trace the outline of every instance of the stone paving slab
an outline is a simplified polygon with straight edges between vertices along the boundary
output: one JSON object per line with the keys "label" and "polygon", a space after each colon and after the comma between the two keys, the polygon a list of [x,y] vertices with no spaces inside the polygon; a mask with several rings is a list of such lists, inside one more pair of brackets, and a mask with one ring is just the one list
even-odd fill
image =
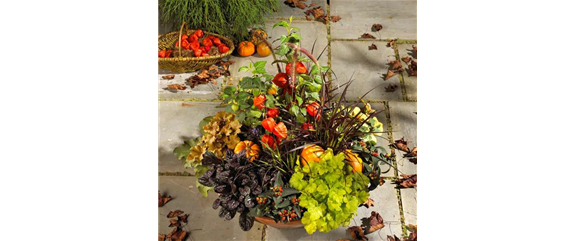
{"label": "stone paving slab", "polygon": [[[198,73],[194,72],[190,73],[175,74],[174,79],[166,80],[161,78],[166,74],[158,74],[158,97],[162,99],[169,99],[173,98],[180,99],[190,98],[197,99],[209,100],[218,99],[219,94],[221,91],[221,87],[224,80],[224,76],[215,79],[216,83],[212,83],[196,85],[193,89],[188,84],[187,79]],[[188,87],[184,90],[171,90],[166,87],[171,84],[179,84]]]}
{"label": "stone paving slab", "polygon": [[[334,86],[346,83],[352,78],[354,80],[352,86],[349,88],[346,96],[348,100],[356,100],[375,87],[364,99],[377,101],[386,100],[393,100],[395,101],[402,100],[402,96],[400,82],[398,75],[392,76],[389,80],[384,80],[381,76],[386,75],[387,71],[389,67],[388,62],[396,60],[393,48],[387,47],[385,42],[376,41],[372,42],[368,41],[331,41],[332,56],[331,61],[334,74],[333,79]],[[390,84],[397,85],[397,89],[393,92],[385,92],[385,88]],[[378,50],[368,50],[368,47],[373,43],[377,44]]]}
{"label": "stone paving slab", "polygon": [[[306,21],[297,21],[293,20],[292,26],[300,28],[300,32],[302,39],[301,46],[311,51],[314,41],[316,40],[314,52],[316,56],[314,57],[318,57],[322,50],[328,45],[327,36],[327,30],[324,24],[318,22]],[[255,53],[254,55],[247,57],[232,56],[231,59],[236,62],[229,67],[232,81],[235,85],[240,78],[252,75],[248,72],[238,72],[238,69],[243,66],[248,66],[249,62],[267,61],[266,69],[269,74],[273,75],[277,74],[277,67],[271,64],[274,58],[270,55],[266,57],[262,57]],[[273,30],[272,26],[278,21],[266,21],[266,29],[268,33],[268,41],[271,42],[274,47],[278,46],[278,43],[273,44],[272,42],[281,36],[287,34],[286,30],[282,27],[277,27]],[[324,66],[327,66],[328,58],[327,49],[319,59],[319,63]],[[283,65],[282,69],[285,71]]]}
{"label": "stone paving slab", "polygon": [[[387,121],[384,105],[383,103],[371,103],[371,107],[377,111],[382,110],[382,112],[376,115],[377,118],[379,122],[383,123],[385,131],[387,128]],[[383,133],[382,137],[377,137],[377,146],[379,146],[383,147],[386,151],[390,153],[391,151],[390,147],[389,146],[388,134],[387,133]],[[385,177],[394,177],[394,169],[391,168],[387,173],[383,173],[382,176]],[[388,166],[386,164],[383,168],[383,171],[387,170]]]}
{"label": "stone paving slab", "polygon": [[[412,101],[416,101],[417,99],[417,76],[409,76],[408,71],[402,72],[402,75],[405,83],[405,87],[407,95],[407,99]],[[417,55],[413,53],[413,50],[412,45],[416,46],[416,44],[400,44],[399,46],[398,44],[398,49],[400,58],[404,57],[409,56],[414,60],[418,62],[417,59]],[[408,65],[401,61],[402,64],[405,69],[405,70],[408,69]]]}
{"label": "stone paving slab", "polygon": [[[292,16],[293,16],[293,18],[301,19],[305,19],[306,16],[304,12],[312,8],[321,6],[323,10],[327,13],[327,1],[325,0],[313,0],[301,1],[301,2],[306,4],[307,8],[303,9],[297,8],[292,8],[285,4],[284,5],[285,0],[277,0],[279,3],[279,7],[278,11],[272,14],[270,18],[276,18],[287,19]],[[310,7],[308,6],[314,3],[317,6]]]}
{"label": "stone paving slab", "polygon": [[186,171],[192,173],[191,169],[185,169],[181,161],[177,159],[173,153],[173,149],[183,143],[183,141],[200,136],[199,127],[199,122],[206,116],[214,115],[218,112],[224,110],[223,108],[214,108],[220,103],[216,102],[192,102],[170,101],[159,101],[159,127],[158,154],[159,172],[182,172]]}
{"label": "stone paving slab", "polygon": [[199,192],[195,186],[195,177],[175,177],[159,176],[159,190],[163,193],[170,195],[173,199],[166,204],[165,206],[158,208],[158,232],[164,234],[168,233],[174,228],[169,226],[169,219],[166,215],[171,211],[180,210],[189,215],[188,219],[188,223],[183,229],[187,231],[191,231],[191,235],[186,240],[215,240],[219,241],[224,240],[261,240],[262,231],[263,225],[256,222],[251,230],[247,232],[242,231],[238,223],[238,216],[228,222],[218,216],[218,211],[212,208],[213,201],[217,198],[217,194],[213,192],[209,193],[208,197],[203,197]]}
{"label": "stone paving slab", "polygon": [[402,200],[403,212],[405,219],[405,223],[406,225],[411,224],[417,225],[417,189],[415,188],[409,188],[407,189],[401,189],[401,196]]}
{"label": "stone paving slab", "polygon": [[[417,102],[389,102],[389,106],[393,133],[393,138],[397,140],[404,136],[404,139],[409,141],[409,148],[413,148],[417,146],[417,114],[413,113],[417,111]],[[408,174],[417,174],[417,166],[401,156],[405,153],[397,150],[396,152],[397,158],[397,162],[399,173]]]}
{"label": "stone paving slab", "polygon": [[[389,39],[393,38],[410,39],[417,39],[417,1],[393,1],[371,0],[362,1],[350,0],[336,0],[331,2],[331,15],[339,15],[342,19],[338,22],[331,24],[331,37],[334,39],[357,39],[364,33],[370,33],[374,36],[380,39]],[[371,26],[376,23],[382,24],[383,29],[376,33],[371,32]]]}
{"label": "stone paving slab", "polygon": [[[395,234],[400,237],[402,232],[400,218],[397,195],[394,186],[390,185],[387,183],[371,192],[370,196],[375,202],[375,206],[369,208],[363,207],[359,207],[357,211],[357,216],[354,217],[349,226],[361,226],[361,219],[370,217],[371,211],[377,211],[383,218],[385,225],[383,228],[365,236],[371,241],[376,240],[387,240],[386,236]],[[283,240],[328,240],[333,241],[339,239],[351,239],[350,234],[345,230],[349,227],[341,227],[328,233],[315,232],[313,235],[309,235],[304,228],[291,230],[277,229],[269,226],[266,233],[268,241]]]}

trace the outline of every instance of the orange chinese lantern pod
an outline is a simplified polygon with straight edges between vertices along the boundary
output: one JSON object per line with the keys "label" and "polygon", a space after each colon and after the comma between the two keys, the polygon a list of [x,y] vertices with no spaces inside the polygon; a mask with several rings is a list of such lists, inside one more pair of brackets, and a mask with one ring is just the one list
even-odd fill
{"label": "orange chinese lantern pod", "polygon": [[324,153],[324,149],[319,146],[315,144],[313,144],[306,147],[302,150],[301,157],[300,161],[303,166],[307,165],[310,162],[320,162],[321,158],[320,158],[323,153]]}
{"label": "orange chinese lantern pod", "polygon": [[239,153],[244,150],[246,151],[246,157],[250,159],[249,160],[250,162],[258,158],[259,158],[260,148],[257,144],[255,144],[251,141],[242,141],[237,144],[234,150],[235,154]]}
{"label": "orange chinese lantern pod", "polygon": [[270,118],[267,118],[262,121],[262,125],[267,131],[272,132],[273,132],[276,125],[276,124],[273,118],[269,117]]}
{"label": "orange chinese lantern pod", "polygon": [[287,129],[284,123],[283,122],[279,122],[274,128],[273,133],[274,134],[280,139],[284,139],[287,138]]}
{"label": "orange chinese lantern pod", "polygon": [[261,142],[267,144],[270,148],[274,149],[276,148],[276,144],[275,139],[274,137],[268,134],[264,134],[261,139]]}
{"label": "orange chinese lantern pod", "polygon": [[285,73],[278,73],[272,80],[272,82],[276,85],[281,88],[285,88],[288,87],[288,75]]}
{"label": "orange chinese lantern pod", "polygon": [[363,165],[362,160],[357,153],[353,153],[352,150],[348,149],[347,149],[343,151],[345,156],[348,161],[347,163],[352,167],[354,172],[358,172],[361,173],[363,168]]}
{"label": "orange chinese lantern pod", "polygon": [[254,99],[254,106],[258,108],[259,109],[265,108],[265,107],[264,103],[266,99],[265,95],[262,94],[260,95],[255,98]]}
{"label": "orange chinese lantern pod", "polygon": [[[297,62],[297,66],[295,70],[297,74],[305,74],[307,73],[307,69],[305,65],[301,62]],[[291,73],[291,63],[288,63],[286,66],[286,73],[289,74]]]}
{"label": "orange chinese lantern pod", "polygon": [[314,102],[308,105],[307,105],[306,109],[308,114],[313,117],[317,116],[319,112],[320,104],[316,102]]}
{"label": "orange chinese lantern pod", "polygon": [[278,116],[279,116],[280,111],[276,108],[271,108],[267,110],[267,116],[273,118],[277,117]]}
{"label": "orange chinese lantern pod", "polygon": [[314,126],[312,124],[308,123],[305,123],[302,125],[302,129],[307,130],[314,130]]}
{"label": "orange chinese lantern pod", "polygon": [[388,71],[387,69],[387,76],[385,76],[385,80],[387,80],[396,75],[398,73],[396,73],[389,69]]}

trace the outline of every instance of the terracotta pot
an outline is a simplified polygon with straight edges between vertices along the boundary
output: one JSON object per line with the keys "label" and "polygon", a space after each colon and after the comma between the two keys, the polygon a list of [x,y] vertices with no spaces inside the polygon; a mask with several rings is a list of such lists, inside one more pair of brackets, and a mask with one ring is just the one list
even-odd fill
{"label": "terracotta pot", "polygon": [[301,228],[305,226],[301,223],[301,220],[292,221],[287,223],[280,222],[276,222],[272,219],[267,217],[255,217],[256,221],[269,226],[279,229],[292,229]]}

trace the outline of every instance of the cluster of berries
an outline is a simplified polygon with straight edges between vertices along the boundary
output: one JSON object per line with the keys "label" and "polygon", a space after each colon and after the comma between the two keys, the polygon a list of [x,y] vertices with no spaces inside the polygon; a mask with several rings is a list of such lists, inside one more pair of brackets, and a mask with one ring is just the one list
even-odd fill
{"label": "cluster of berries", "polygon": [[272,189],[274,193],[274,196],[281,196],[283,191],[282,187],[280,186],[276,187],[270,187],[271,191]]}
{"label": "cluster of berries", "polygon": [[267,203],[268,198],[266,197],[256,197],[256,200],[258,204],[262,204]]}
{"label": "cluster of berries", "polygon": [[300,201],[300,199],[295,197],[294,196],[291,200],[291,201],[294,205],[298,205],[298,204]]}
{"label": "cluster of berries", "polygon": [[281,218],[282,221],[286,221],[284,220],[291,221],[289,220],[294,219],[298,216],[297,215],[295,211],[295,210],[290,211],[290,212],[286,210],[283,210],[283,212],[279,211],[278,214]]}

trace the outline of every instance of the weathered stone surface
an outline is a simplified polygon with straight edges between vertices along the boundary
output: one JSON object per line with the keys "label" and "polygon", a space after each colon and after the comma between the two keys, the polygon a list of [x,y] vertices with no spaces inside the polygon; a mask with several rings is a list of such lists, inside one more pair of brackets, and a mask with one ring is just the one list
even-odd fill
{"label": "weathered stone surface", "polygon": [[409,188],[407,189],[401,189],[401,195],[403,208],[403,212],[405,219],[405,223],[406,225],[411,224],[417,225],[417,189],[415,188]]}
{"label": "weathered stone surface", "polygon": [[[385,131],[387,130],[387,120],[386,115],[384,109],[384,104],[382,103],[371,103],[371,107],[377,111],[382,111],[382,112],[376,115],[377,120],[382,123],[383,123]],[[390,144],[388,140],[388,133],[383,133],[383,135],[379,137],[377,137],[377,146],[381,146],[382,147],[389,153],[391,152],[389,145]],[[387,165],[382,166],[382,171],[386,171],[388,172],[382,174],[383,177],[394,177],[394,169],[390,167],[391,166],[387,164]]]}
{"label": "weathered stone surface", "polygon": [[195,177],[177,177],[159,176],[159,189],[162,195],[165,194],[170,195],[173,199],[166,204],[165,206],[158,208],[158,232],[165,235],[174,229],[169,227],[169,219],[166,215],[171,211],[180,210],[189,215],[188,220],[188,224],[182,228],[192,234],[185,240],[211,240],[215,241],[226,240],[261,240],[262,230],[262,225],[256,222],[250,231],[246,232],[242,231],[238,222],[238,216],[228,222],[218,216],[218,211],[212,208],[213,201],[217,198],[217,194],[213,192],[209,193],[208,197],[204,197],[200,194],[195,185]]}
{"label": "weathered stone surface", "polygon": [[[224,81],[224,77],[223,76],[216,79],[216,84],[212,83],[202,84],[197,85],[192,89],[186,80],[198,72],[193,73],[189,73],[175,74],[174,79],[166,80],[161,78],[167,74],[158,74],[158,97],[164,99],[176,98],[179,99],[191,98],[198,99],[209,100],[218,99],[218,96],[221,90],[221,86]],[[179,84],[183,86],[188,87],[184,90],[170,90],[167,86],[171,84]],[[165,73],[170,71],[164,71]]]}
{"label": "weathered stone surface", "polygon": [[181,161],[177,159],[173,153],[174,148],[180,145],[186,140],[200,136],[199,127],[199,123],[205,116],[215,115],[218,111],[224,110],[216,107],[219,103],[209,102],[192,102],[170,101],[159,101],[159,129],[158,152],[159,172],[181,172],[185,171],[193,173],[190,169],[185,169]]}
{"label": "weathered stone surface", "polygon": [[[357,39],[364,33],[370,33],[374,36],[381,39],[395,38],[408,39],[417,39],[417,1],[381,1],[377,0],[359,1],[342,1],[338,0],[331,2],[331,15],[338,15],[342,17],[341,21],[331,24],[331,37],[334,39]],[[376,23],[382,24],[383,29],[377,32],[371,32],[371,26]]]}
{"label": "weathered stone surface", "polygon": [[[363,99],[380,101],[383,100],[402,100],[400,81],[397,74],[387,80],[384,80],[382,76],[386,74],[389,67],[388,63],[395,60],[395,53],[393,49],[386,46],[386,42],[374,42],[378,46],[378,50],[368,50],[368,48],[373,42],[361,41],[331,41],[332,54],[333,84],[335,86],[344,84],[352,79],[353,83],[349,88],[346,96],[347,100],[354,101],[368,92],[372,91]],[[397,85],[397,89],[393,92],[386,92],[385,89],[389,84]]]}
{"label": "weathered stone surface", "polygon": [[[404,136],[404,139],[409,141],[409,148],[411,149],[417,146],[417,114],[413,113],[417,111],[417,102],[389,102],[390,113],[393,133],[393,138],[397,140]],[[403,157],[404,152],[396,150],[395,152],[397,156],[397,163],[399,171],[399,174],[413,174],[417,173],[417,166],[409,161],[408,159]]]}
{"label": "weathered stone surface", "polygon": [[[306,15],[305,16],[305,11],[312,8],[321,6],[321,7],[324,11],[326,15],[327,13],[327,9],[326,0],[313,0],[301,1],[301,3],[307,4],[307,8],[303,9],[297,8],[298,7],[293,8],[285,4],[283,0],[278,0],[280,6],[277,12],[273,13],[271,17],[274,18],[288,19],[289,17],[293,16],[293,18],[301,19],[305,19]],[[309,7],[309,5],[313,4],[314,2],[317,6]]]}
{"label": "weathered stone surface", "polygon": [[[409,76],[408,71],[404,71],[402,75],[405,83],[405,87],[407,95],[407,99],[412,101],[416,101],[417,99],[417,76]],[[410,56],[413,60],[418,62],[417,60],[417,56],[413,51],[412,45],[416,46],[416,44],[400,44],[399,46],[398,44],[398,49],[400,58],[407,57],[405,56]],[[402,61],[401,62],[402,64],[405,69],[408,69],[408,65]]]}

